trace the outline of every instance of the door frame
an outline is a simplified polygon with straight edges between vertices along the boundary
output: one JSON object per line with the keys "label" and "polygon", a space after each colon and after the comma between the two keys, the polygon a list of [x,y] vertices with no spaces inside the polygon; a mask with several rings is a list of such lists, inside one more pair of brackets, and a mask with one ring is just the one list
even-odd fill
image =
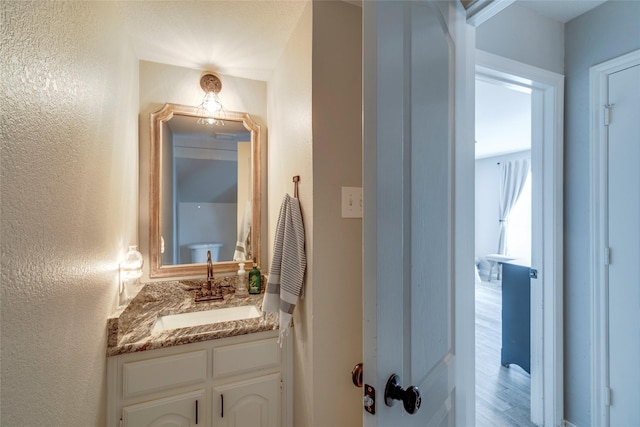
{"label": "door frame", "polygon": [[[476,76],[502,81],[506,85],[515,85],[532,89],[532,161],[542,165],[542,199],[537,203],[542,223],[538,225],[542,235],[532,237],[532,243],[542,249],[539,257],[532,252],[531,268],[537,269],[543,286],[531,286],[531,369],[533,374],[531,378],[531,418],[534,423],[549,426],[561,425],[564,413],[563,384],[563,189],[563,132],[564,76],[486,52],[476,50]],[[533,150],[533,144],[537,144],[541,149]]]}
{"label": "door frame", "polygon": [[608,137],[607,127],[604,123],[605,106],[608,102],[608,75],[633,66],[640,65],[640,49],[629,53],[591,67],[589,72],[590,82],[590,234],[590,250],[591,268],[590,273],[591,319],[591,335],[592,339],[591,364],[592,387],[591,400],[591,423],[592,427],[609,425],[609,403],[610,397],[608,375],[609,360],[608,355],[608,292],[607,271],[608,257],[606,243],[608,239],[606,222],[607,218],[606,202],[607,198],[608,170],[607,171],[608,153],[607,147]]}

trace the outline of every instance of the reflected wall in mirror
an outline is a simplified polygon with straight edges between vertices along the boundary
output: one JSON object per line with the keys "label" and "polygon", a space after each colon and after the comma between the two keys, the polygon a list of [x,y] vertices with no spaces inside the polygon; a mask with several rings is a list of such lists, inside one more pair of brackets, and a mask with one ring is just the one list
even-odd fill
{"label": "reflected wall in mirror", "polygon": [[150,274],[151,278],[202,275],[206,273],[207,250],[211,252],[215,272],[235,272],[239,261],[257,259],[260,263],[260,127],[245,113],[226,111],[221,119],[224,124],[197,124],[199,116],[196,107],[173,104],[167,104],[160,110],[151,114],[150,201],[150,235],[149,240]]}

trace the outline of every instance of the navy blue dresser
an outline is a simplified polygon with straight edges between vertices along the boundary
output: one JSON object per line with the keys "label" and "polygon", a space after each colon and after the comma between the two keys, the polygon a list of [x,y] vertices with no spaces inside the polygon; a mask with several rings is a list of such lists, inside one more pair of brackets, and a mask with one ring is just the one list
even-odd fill
{"label": "navy blue dresser", "polygon": [[505,262],[502,266],[502,339],[501,364],[507,367],[511,364],[517,364],[530,374],[530,267],[516,263]]}

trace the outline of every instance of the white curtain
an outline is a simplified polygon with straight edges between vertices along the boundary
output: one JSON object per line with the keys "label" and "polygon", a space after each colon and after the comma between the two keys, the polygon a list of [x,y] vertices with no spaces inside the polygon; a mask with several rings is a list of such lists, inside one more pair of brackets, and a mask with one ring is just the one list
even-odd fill
{"label": "white curtain", "polygon": [[530,161],[526,159],[509,161],[503,164],[502,171],[499,212],[499,229],[498,254],[507,255],[508,251],[507,244],[508,220],[512,209],[520,196],[530,169]]}

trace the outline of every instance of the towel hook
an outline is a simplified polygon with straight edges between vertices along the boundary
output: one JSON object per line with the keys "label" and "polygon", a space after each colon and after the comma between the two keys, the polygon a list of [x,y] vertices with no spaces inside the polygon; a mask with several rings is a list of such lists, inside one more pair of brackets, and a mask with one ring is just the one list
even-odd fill
{"label": "towel hook", "polygon": [[298,183],[300,180],[300,176],[298,175],[294,176],[293,175],[294,189],[294,198],[298,198]]}

